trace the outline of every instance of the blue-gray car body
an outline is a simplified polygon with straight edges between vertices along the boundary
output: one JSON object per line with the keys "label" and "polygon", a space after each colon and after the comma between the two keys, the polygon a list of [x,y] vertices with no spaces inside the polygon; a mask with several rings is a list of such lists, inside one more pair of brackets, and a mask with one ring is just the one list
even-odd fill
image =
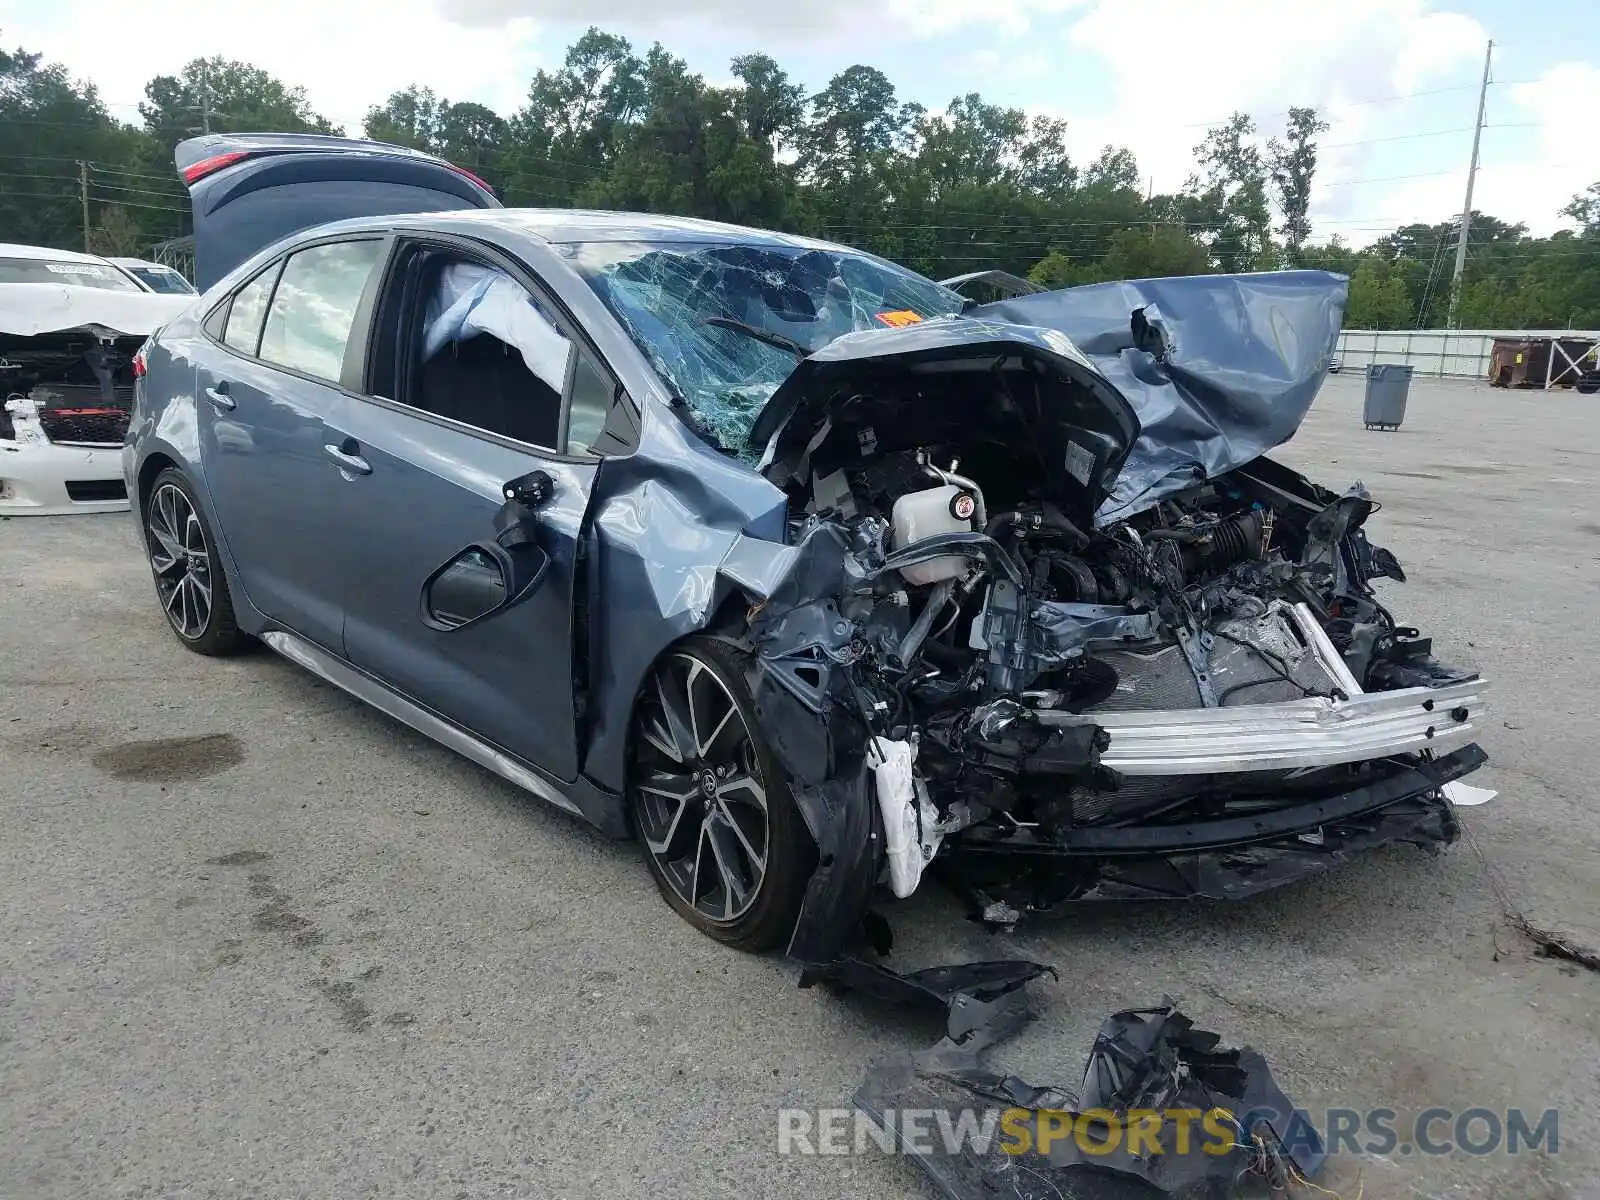
{"label": "blue-gray car body", "polygon": [[[1078,480],[1059,494],[1069,522],[1092,532],[1247,466],[1293,434],[1315,397],[1338,333],[1346,281],[1319,271],[1144,281],[1025,295],[978,307],[949,292],[949,310],[831,329],[786,353],[775,341],[719,357],[697,342],[652,335],[649,272],[596,284],[596,269],[629,246],[666,256],[746,250],[882,261],[827,243],[671,216],[502,209],[479,181],[374,144],[225,136],[179,148],[195,199],[201,297],[148,342],[123,457],[136,514],[160,472],[176,468],[189,483],[211,529],[240,629],[612,834],[628,833],[629,728],[641,687],[663,655],[692,633],[730,629],[763,645],[774,740],[822,859],[806,905],[806,958],[838,950],[818,928],[855,922],[882,865],[873,857],[881,832],[859,760],[847,771],[801,724],[826,721],[832,701],[785,676],[775,609],[803,614],[846,579],[842,534],[795,514],[795,486],[809,486],[808,455],[873,380],[971,370],[998,360],[1071,388],[1071,402],[1038,417],[1041,441]],[[503,277],[524,288],[574,346],[549,447],[404,405],[385,393],[386,324],[426,251],[469,264],[461,285],[481,298]],[[233,306],[301,251],[348,247],[365,280],[347,298],[351,324],[334,380],[269,361],[226,340]],[[472,546],[491,556],[516,502],[507,486],[537,476],[539,577],[481,618],[442,623],[431,617],[424,592]],[[1042,603],[1026,635],[994,601],[985,628],[1034,638],[1026,663],[988,644],[991,681],[1077,659],[1091,638],[1133,638],[1154,616]],[[575,376],[587,361],[607,398],[578,450]],[[1271,465],[1258,484],[1333,513],[1333,498]],[[1359,496],[1342,508],[1330,555],[1361,553]],[[993,538],[978,530],[948,542],[943,554],[993,556]],[[842,663],[856,650],[808,633],[807,650]],[[1437,788],[1444,775],[1419,768],[1406,797]],[[937,285],[904,273],[919,298],[942,296]],[[785,338],[805,324],[776,322],[765,332]],[[430,194],[432,212],[396,211]]]}

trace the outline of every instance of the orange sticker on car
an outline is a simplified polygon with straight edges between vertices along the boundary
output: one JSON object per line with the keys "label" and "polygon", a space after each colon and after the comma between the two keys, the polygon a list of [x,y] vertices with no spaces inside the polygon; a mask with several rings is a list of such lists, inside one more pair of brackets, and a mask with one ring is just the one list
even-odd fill
{"label": "orange sticker on car", "polygon": [[876,318],[881,322],[891,327],[903,327],[922,322],[923,318],[916,312],[909,310],[893,310],[876,314]]}

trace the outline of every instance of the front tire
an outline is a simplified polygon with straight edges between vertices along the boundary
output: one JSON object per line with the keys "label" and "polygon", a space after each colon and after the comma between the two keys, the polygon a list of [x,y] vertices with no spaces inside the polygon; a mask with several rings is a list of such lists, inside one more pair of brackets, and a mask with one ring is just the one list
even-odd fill
{"label": "front tire", "polygon": [[791,936],[815,861],[815,849],[783,774],[761,733],[747,679],[749,660],[715,639],[693,638],[661,658],[636,702],[631,733],[627,796],[630,815],[649,867],[666,901],[691,924],[718,941],[752,952],[773,949]]}
{"label": "front tire", "polygon": [[170,626],[184,647],[202,655],[219,656],[240,652],[252,640],[238,629],[226,578],[217,555],[215,541],[188,480],[175,468],[166,468],[153,480],[141,514],[144,539],[158,598]]}

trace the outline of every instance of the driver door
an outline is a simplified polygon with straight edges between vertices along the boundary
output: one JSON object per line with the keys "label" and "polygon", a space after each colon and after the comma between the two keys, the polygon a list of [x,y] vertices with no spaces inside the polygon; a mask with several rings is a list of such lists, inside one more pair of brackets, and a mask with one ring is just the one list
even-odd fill
{"label": "driver door", "polygon": [[[350,661],[453,723],[561,780],[573,780],[578,770],[574,692],[574,596],[584,569],[585,518],[599,457],[587,450],[617,393],[616,382],[576,331],[557,319],[520,266],[482,251],[419,239],[402,242],[379,297],[367,396],[345,395],[327,418],[330,440],[345,457],[333,520],[359,533],[346,571],[344,643]],[[506,484],[531,477],[537,481],[518,506],[507,510]]]}

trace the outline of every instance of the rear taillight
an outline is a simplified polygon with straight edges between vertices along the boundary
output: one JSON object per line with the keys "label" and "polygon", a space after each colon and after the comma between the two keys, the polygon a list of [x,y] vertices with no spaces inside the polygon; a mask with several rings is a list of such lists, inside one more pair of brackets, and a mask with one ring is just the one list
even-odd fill
{"label": "rear taillight", "polygon": [[450,169],[472,181],[486,192],[493,195],[493,189],[480,177],[468,169],[447,162]]}
{"label": "rear taillight", "polygon": [[147,363],[145,351],[142,347],[132,356],[132,368],[135,379],[145,378],[147,372]]}
{"label": "rear taillight", "polygon": [[248,157],[248,151],[233,151],[216,155],[199,161],[181,170],[186,184],[192,185],[201,179]]}

